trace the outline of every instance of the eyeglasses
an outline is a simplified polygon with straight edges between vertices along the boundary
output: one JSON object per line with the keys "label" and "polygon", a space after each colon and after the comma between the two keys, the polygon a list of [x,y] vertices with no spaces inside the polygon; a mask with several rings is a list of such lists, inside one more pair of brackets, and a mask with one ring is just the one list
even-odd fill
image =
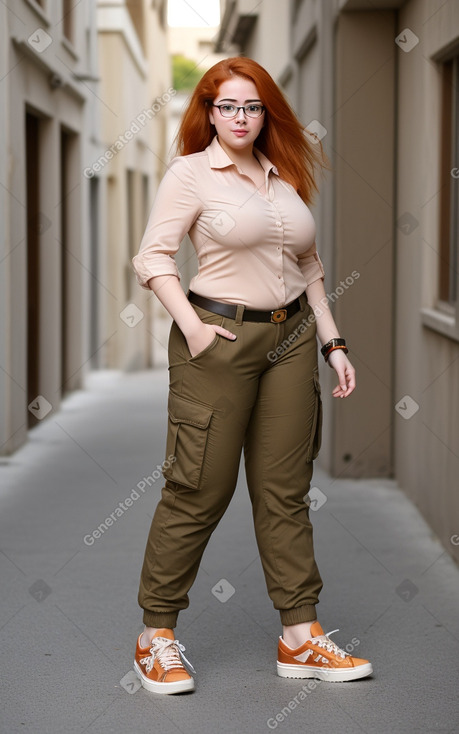
{"label": "eyeglasses", "polygon": [[254,118],[258,118],[264,113],[265,107],[261,105],[256,104],[252,104],[244,106],[237,106],[230,104],[222,104],[218,105],[212,105],[213,107],[217,107],[224,118],[232,118],[236,117],[241,109],[242,109],[245,115]]}

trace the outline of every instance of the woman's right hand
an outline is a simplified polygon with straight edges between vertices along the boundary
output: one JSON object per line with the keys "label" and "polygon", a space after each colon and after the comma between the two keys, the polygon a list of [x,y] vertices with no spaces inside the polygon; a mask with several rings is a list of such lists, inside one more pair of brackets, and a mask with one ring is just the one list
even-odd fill
{"label": "woman's right hand", "polygon": [[206,349],[215,337],[215,334],[219,334],[225,338],[232,340],[236,339],[236,335],[221,326],[212,324],[206,324],[201,320],[183,291],[177,276],[173,275],[164,275],[151,277],[148,284],[182,332],[187,342],[191,357],[195,356]]}
{"label": "woman's right hand", "polygon": [[230,331],[218,325],[210,324],[206,324],[200,321],[200,326],[187,336],[185,336],[191,356],[194,357],[198,354],[206,349],[214,339],[216,333],[230,340],[234,340],[238,337]]}

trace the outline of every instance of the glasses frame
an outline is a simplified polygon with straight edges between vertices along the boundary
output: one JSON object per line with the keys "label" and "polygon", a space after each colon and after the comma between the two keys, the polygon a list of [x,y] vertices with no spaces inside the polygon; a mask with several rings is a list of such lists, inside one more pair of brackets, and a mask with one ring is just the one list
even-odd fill
{"label": "glasses frame", "polygon": [[[250,105],[240,106],[232,105],[228,105],[228,103],[223,103],[219,105],[213,104],[212,103],[212,107],[218,108],[222,118],[227,119],[233,119],[237,117],[239,113],[239,110],[243,110],[245,116],[249,117],[252,119],[257,119],[262,116],[265,110],[266,109],[264,105],[253,105],[255,104]],[[224,106],[235,106],[236,110],[235,114],[230,116],[225,116],[222,112],[220,108]],[[254,116],[247,113],[246,108],[251,106],[257,106],[261,107],[261,114]]]}

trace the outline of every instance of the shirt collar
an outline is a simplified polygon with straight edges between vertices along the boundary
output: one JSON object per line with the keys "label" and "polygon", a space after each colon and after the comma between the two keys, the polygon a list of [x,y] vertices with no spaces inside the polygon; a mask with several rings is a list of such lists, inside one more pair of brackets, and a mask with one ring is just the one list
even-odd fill
{"label": "shirt collar", "polygon": [[[236,165],[222,148],[218,140],[218,136],[215,135],[209,146],[206,148],[211,168],[215,168],[222,169],[232,165]],[[254,153],[256,156],[265,172],[268,173],[272,170],[274,174],[279,175],[277,167],[271,163],[267,157],[260,151],[256,148],[254,148]]]}

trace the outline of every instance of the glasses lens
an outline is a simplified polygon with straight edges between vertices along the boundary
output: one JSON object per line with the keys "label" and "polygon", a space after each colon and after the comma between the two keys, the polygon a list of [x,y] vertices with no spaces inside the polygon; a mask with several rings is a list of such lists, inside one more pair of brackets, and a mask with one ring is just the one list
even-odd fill
{"label": "glasses lens", "polygon": [[220,105],[220,111],[223,117],[224,117],[230,118],[236,115],[237,113],[236,107],[232,105]]}
{"label": "glasses lens", "polygon": [[260,105],[247,105],[249,106],[245,107],[245,114],[251,117],[260,117],[263,111],[263,107]]}

